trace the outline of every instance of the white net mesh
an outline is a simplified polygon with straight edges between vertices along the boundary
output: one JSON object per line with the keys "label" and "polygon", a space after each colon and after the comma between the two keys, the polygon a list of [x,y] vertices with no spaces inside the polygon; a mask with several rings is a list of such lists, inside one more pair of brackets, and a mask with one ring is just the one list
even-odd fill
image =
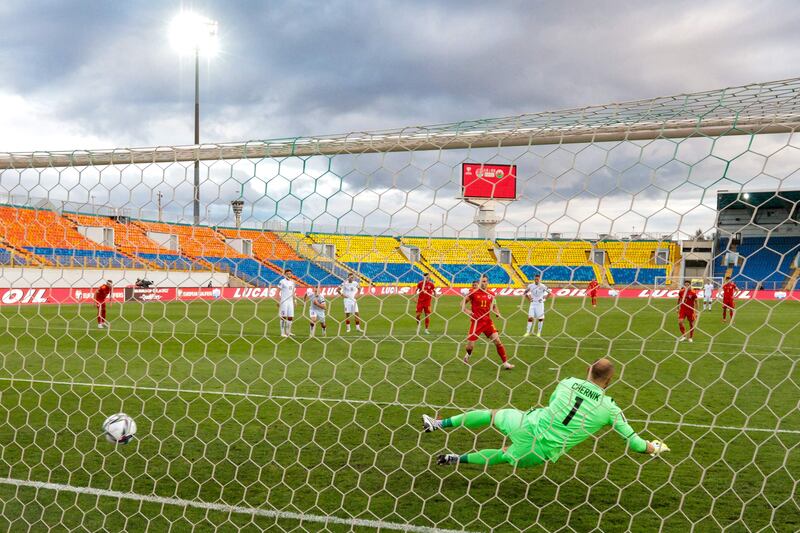
{"label": "white net mesh", "polygon": [[[797,530],[800,424],[798,293],[800,150],[797,134],[800,79],[695,94],[507,118],[371,133],[195,147],[0,154],[0,329],[0,417],[4,434],[0,456],[0,528],[11,530],[322,530],[663,530]],[[542,407],[565,377],[584,378],[587,365],[603,355],[614,360],[618,374],[609,391],[641,437],[666,440],[672,452],[657,459],[633,453],[612,433],[593,436],[555,461],[530,468],[497,465],[436,466],[436,455],[498,448],[510,442],[494,429],[421,432],[421,414],[447,417],[474,410]],[[476,208],[458,199],[464,162],[517,165],[518,200],[497,205],[495,234],[487,238],[474,219]],[[461,294],[484,274],[503,314],[494,320],[514,370],[500,372],[495,347],[480,339],[467,366],[462,362],[469,321],[460,311]],[[735,316],[722,324],[721,304],[706,310],[698,301],[693,343],[679,343],[676,290],[684,279],[713,279],[718,287],[725,276],[733,278]],[[277,285],[287,267],[301,297],[312,287],[328,299],[311,339],[309,299],[295,301],[292,338],[281,338]],[[530,310],[521,293],[537,273],[552,290],[540,336],[525,336]],[[127,446],[107,443],[100,426],[107,417],[122,411],[134,419],[139,431]],[[335,291],[351,273],[359,285],[358,312]],[[438,289],[428,311],[413,289],[426,272]],[[107,279],[112,282],[105,328],[95,305],[96,291]],[[193,224],[193,165],[200,161],[201,224]]]}

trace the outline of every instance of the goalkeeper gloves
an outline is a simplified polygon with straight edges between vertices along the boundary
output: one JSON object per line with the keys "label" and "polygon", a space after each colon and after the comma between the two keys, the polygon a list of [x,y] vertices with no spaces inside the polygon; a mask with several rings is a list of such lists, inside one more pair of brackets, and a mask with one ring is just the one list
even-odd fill
{"label": "goalkeeper gloves", "polygon": [[655,440],[650,443],[653,447],[654,451],[650,454],[652,458],[658,456],[663,453],[671,450],[665,443]]}

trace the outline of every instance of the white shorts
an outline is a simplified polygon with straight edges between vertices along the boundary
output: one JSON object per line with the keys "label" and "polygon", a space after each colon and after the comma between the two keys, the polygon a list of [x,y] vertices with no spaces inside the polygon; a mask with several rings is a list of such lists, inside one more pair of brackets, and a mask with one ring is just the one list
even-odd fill
{"label": "white shorts", "polygon": [[310,310],[309,312],[309,316],[311,320],[318,321],[324,324],[326,320],[324,311],[320,311]]}
{"label": "white shorts", "polygon": [[344,299],[344,307],[345,313],[351,314],[359,312],[357,301],[354,299]]}
{"label": "white shorts", "polygon": [[283,318],[294,318],[294,302],[292,301],[280,302],[279,312],[279,316]]}
{"label": "white shorts", "polygon": [[529,317],[542,319],[545,317],[544,304],[543,302],[531,302],[529,308],[528,315]]}
{"label": "white shorts", "polygon": [[707,303],[713,303],[714,300],[712,296],[711,295],[708,295],[704,296],[704,301]]}

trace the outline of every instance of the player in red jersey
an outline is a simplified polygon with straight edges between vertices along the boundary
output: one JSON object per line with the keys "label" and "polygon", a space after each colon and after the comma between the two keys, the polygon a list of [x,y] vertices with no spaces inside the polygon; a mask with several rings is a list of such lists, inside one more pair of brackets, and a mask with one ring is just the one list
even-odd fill
{"label": "player in red jersey", "polygon": [[722,322],[725,323],[727,318],[727,313],[730,312],[730,323],[733,324],[735,304],[734,295],[738,288],[734,282],[728,277],[726,277],[722,289],[723,300],[722,311]]}
{"label": "player in red jersey", "polygon": [[435,284],[430,280],[430,276],[427,272],[423,274],[423,280],[418,283],[415,291],[418,295],[417,299],[416,314],[416,319],[418,323],[418,329],[422,313],[425,314],[424,322],[425,330],[424,329],[425,334],[429,334],[430,316],[432,312],[432,299],[435,293]]}
{"label": "player in red jersey", "polygon": [[687,320],[689,324],[688,337],[688,342],[693,342],[694,327],[695,319],[695,306],[698,295],[691,286],[691,282],[686,280],[683,287],[679,292],[678,298],[679,302],[678,316],[679,320],[679,327],[682,335],[679,339],[679,342],[686,340],[686,329],[684,325],[684,320]]}
{"label": "player in red jersey", "polygon": [[588,294],[591,300],[592,307],[596,307],[597,303],[597,296],[599,284],[596,280],[593,280],[588,283],[587,290]]}
{"label": "player in red jersey", "polygon": [[111,298],[112,283],[111,280],[107,280],[105,284],[101,285],[95,292],[94,297],[98,312],[97,316],[98,328],[107,328],[108,324],[106,318],[106,300]]}
{"label": "player in red jersey", "polygon": [[[505,348],[500,340],[499,333],[490,317],[493,311],[496,316],[500,317],[499,309],[494,296],[488,289],[488,276],[482,276],[477,288],[473,287],[462,302],[461,310],[471,318],[469,334],[467,339],[466,352],[463,362],[468,363],[474,348],[475,341],[483,334],[494,343],[498,354],[502,361],[503,368],[508,370],[515,367],[508,360]],[[471,311],[467,310],[467,304],[471,304]]]}

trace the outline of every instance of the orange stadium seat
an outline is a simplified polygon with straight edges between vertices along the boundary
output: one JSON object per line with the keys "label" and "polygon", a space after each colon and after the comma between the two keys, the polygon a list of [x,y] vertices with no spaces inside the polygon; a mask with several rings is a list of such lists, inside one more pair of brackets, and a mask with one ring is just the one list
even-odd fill
{"label": "orange stadium seat", "polygon": [[177,236],[179,240],[181,253],[194,257],[230,257],[237,258],[245,256],[237,252],[226,244],[221,234],[211,227],[141,221],[136,221],[146,231],[158,232]]}
{"label": "orange stadium seat", "polygon": [[292,247],[282,240],[274,232],[244,229],[218,228],[219,233],[229,239],[248,239],[252,241],[253,254],[260,259],[269,260],[303,260]]}
{"label": "orange stadium seat", "polygon": [[64,248],[86,250],[111,250],[86,238],[76,230],[71,222],[55,212],[47,210],[5,206],[0,206],[0,236],[12,245],[19,247],[31,247]]}

